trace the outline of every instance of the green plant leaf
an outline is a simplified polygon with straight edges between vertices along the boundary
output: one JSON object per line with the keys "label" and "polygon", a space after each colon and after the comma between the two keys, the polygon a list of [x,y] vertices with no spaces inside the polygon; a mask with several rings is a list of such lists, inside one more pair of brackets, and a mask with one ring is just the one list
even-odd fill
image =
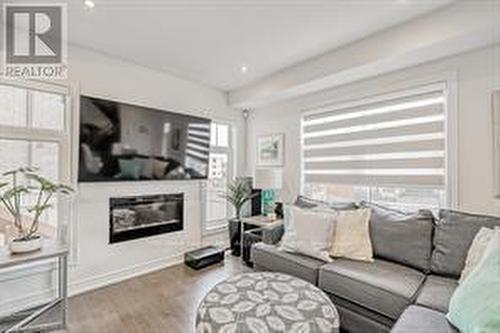
{"label": "green plant leaf", "polygon": [[227,192],[219,193],[219,196],[224,199],[228,202],[235,208],[237,217],[240,215],[241,209],[246,202],[256,195],[252,195],[251,190],[249,186],[245,180],[241,178],[236,178],[227,183]]}

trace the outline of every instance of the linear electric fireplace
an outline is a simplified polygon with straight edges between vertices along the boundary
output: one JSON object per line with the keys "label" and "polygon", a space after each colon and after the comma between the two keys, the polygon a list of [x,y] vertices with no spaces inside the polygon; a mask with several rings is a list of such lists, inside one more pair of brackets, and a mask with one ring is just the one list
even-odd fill
{"label": "linear electric fireplace", "polygon": [[110,243],[114,243],[154,235],[178,231],[183,229],[183,207],[184,195],[181,193],[177,194],[169,194],[141,196],[110,198]]}

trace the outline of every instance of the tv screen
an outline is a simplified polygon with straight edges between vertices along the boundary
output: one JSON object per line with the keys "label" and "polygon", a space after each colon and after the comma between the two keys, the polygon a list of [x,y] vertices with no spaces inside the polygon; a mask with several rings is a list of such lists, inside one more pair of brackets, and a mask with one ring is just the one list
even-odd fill
{"label": "tv screen", "polygon": [[86,182],[137,180],[171,180],[206,179],[208,174],[209,149],[210,141],[210,120],[203,118],[154,109],[86,96],[81,96],[80,103],[79,182]]}

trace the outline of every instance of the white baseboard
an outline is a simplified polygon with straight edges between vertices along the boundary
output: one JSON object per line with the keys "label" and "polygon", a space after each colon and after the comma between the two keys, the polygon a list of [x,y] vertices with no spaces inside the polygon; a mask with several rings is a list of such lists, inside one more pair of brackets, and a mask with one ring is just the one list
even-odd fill
{"label": "white baseboard", "polygon": [[161,258],[154,259],[150,261],[107,273],[75,281],[70,281],[69,286],[69,295],[72,296],[110,285],[135,277],[169,267],[183,262],[183,254],[177,254],[177,255]]}
{"label": "white baseboard", "polygon": [[[69,295],[72,296],[116,283],[135,277],[162,269],[178,264],[183,262],[183,254],[154,259],[150,261],[107,273],[76,281],[70,281],[69,286]],[[18,297],[5,300],[5,299],[0,300],[0,318],[16,312],[20,311],[46,303],[55,297],[56,289],[49,288]],[[43,272],[50,272],[53,270],[45,268]]]}

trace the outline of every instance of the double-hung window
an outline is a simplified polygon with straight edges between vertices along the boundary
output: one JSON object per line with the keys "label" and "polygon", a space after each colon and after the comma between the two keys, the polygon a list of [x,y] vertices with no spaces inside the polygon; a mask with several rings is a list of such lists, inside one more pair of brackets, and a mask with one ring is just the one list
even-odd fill
{"label": "double-hung window", "polygon": [[[0,81],[0,174],[13,169],[26,166],[38,168],[41,175],[53,181],[69,184],[71,180],[70,169],[71,158],[70,147],[69,93],[67,88],[57,85],[28,82],[21,84]],[[41,219],[41,233],[50,236],[55,236],[60,228],[62,205],[56,196],[51,203],[52,207],[45,212]],[[9,215],[4,210],[0,214],[0,233],[5,230]],[[25,197],[24,204],[29,205],[35,197]]]}
{"label": "double-hung window", "polygon": [[233,171],[234,165],[233,160],[233,137],[230,123],[212,122],[211,127],[211,140],[209,158],[209,173],[207,185],[206,210],[206,221],[204,227],[206,231],[213,231],[227,226],[227,218],[231,212],[231,208],[223,197],[227,189],[227,184],[233,176]]}
{"label": "double-hung window", "polygon": [[408,91],[396,93],[337,106],[329,106],[305,112],[302,117],[302,191],[305,195],[324,200],[367,200],[406,210],[424,207],[435,209],[447,205],[447,153],[446,120],[447,93],[444,85],[438,84]]}

